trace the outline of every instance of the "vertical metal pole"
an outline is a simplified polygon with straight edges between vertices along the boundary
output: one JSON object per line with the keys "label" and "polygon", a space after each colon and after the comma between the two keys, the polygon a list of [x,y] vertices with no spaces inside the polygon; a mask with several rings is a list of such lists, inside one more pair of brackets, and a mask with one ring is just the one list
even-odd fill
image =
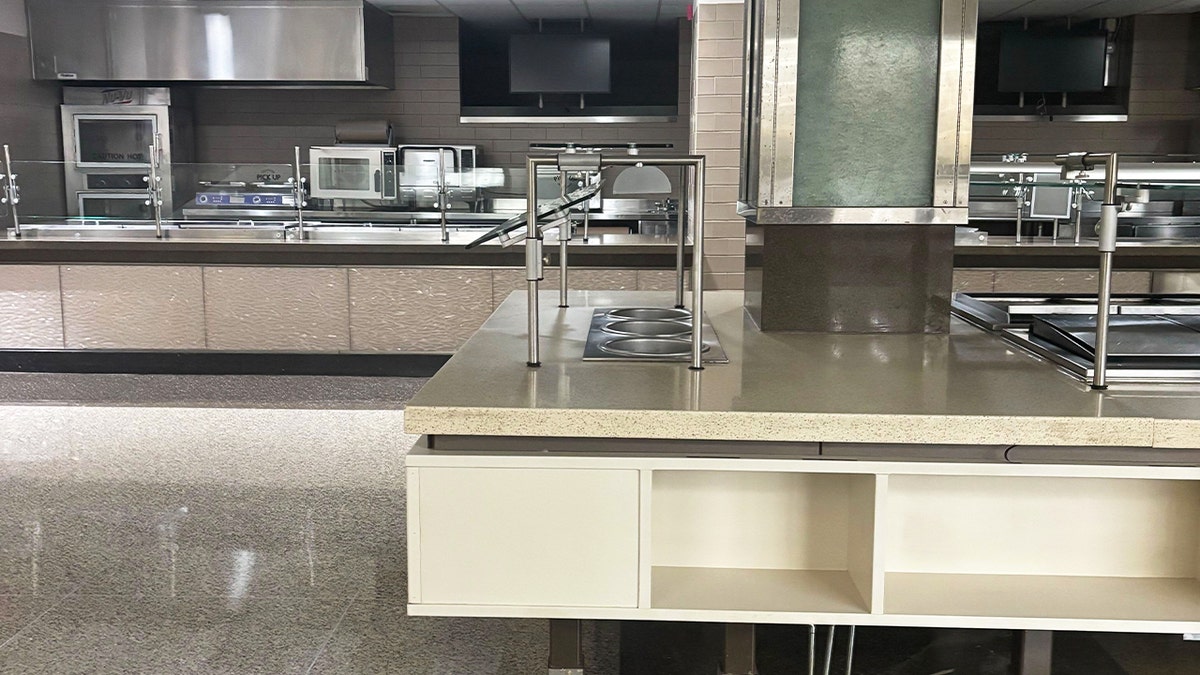
{"label": "vertical metal pole", "polygon": [[441,239],[442,243],[448,243],[449,239],[447,221],[447,207],[448,191],[446,183],[445,168],[445,158],[446,150],[442,149],[438,149],[438,194],[440,217]]}
{"label": "vertical metal pole", "polygon": [[816,659],[816,625],[808,625],[808,632],[809,636],[808,641],[808,666],[807,675],[815,675]]}
{"label": "vertical metal pole", "polygon": [[19,188],[16,182],[16,176],[13,172],[9,145],[5,144],[3,147],[5,167],[5,173],[4,200],[9,206],[13,224],[14,236],[19,238],[22,235],[17,207],[20,201],[19,192]]}
{"label": "vertical metal pole", "polygon": [[846,664],[845,675],[852,675],[853,658],[854,654],[856,633],[856,626],[849,626],[849,640],[847,650],[847,660]]}
{"label": "vertical metal pole", "polygon": [[297,241],[305,241],[303,214],[303,207],[305,206],[300,147],[294,145],[294,185],[293,185],[297,224]]}
{"label": "vertical metal pole", "polygon": [[569,217],[567,217],[559,230],[560,242],[559,240],[560,272],[559,289],[560,293],[559,308],[565,308],[569,307],[568,298],[568,246],[570,233],[569,232],[571,226]]}
{"label": "vertical metal pole", "polygon": [[685,281],[685,256],[688,209],[688,201],[687,178],[688,170],[686,166],[680,166],[680,195],[677,210],[677,239],[678,237],[676,256],[676,302],[675,307],[680,309],[684,308]]}
{"label": "vertical metal pole", "polygon": [[826,644],[824,665],[823,668],[823,675],[830,675],[831,671],[833,652],[836,630],[836,626],[830,625]]}
{"label": "vertical metal pole", "polygon": [[1081,243],[1082,227],[1082,208],[1084,200],[1084,192],[1083,188],[1078,188],[1076,192],[1075,205],[1076,203],[1076,210],[1074,224],[1074,235],[1073,240],[1075,244]]}
{"label": "vertical metal pole", "polygon": [[[564,216],[564,223],[558,230],[559,246],[559,268],[560,272],[559,287],[559,307],[564,309],[568,307],[568,243],[570,239],[570,211]],[[568,174],[562,171],[560,178],[561,196],[565,197],[567,190]]]}
{"label": "vertical metal pole", "polygon": [[703,280],[704,228],[705,174],[706,163],[704,157],[698,157],[693,162],[693,198],[695,202],[693,238],[693,246],[692,331],[692,361],[690,368],[697,370],[703,369]]}
{"label": "vertical metal pole", "polygon": [[1097,390],[1107,389],[1107,367],[1109,334],[1112,273],[1113,267],[1113,252],[1101,251],[1100,256],[1098,307],[1093,379],[1091,387]]}
{"label": "vertical metal pole", "polygon": [[1100,259],[1098,305],[1093,380],[1091,385],[1093,389],[1102,390],[1107,388],[1107,370],[1113,267],[1113,257],[1116,247],[1118,207],[1116,203],[1117,182],[1119,166],[1118,154],[1112,153],[1106,157],[1105,200],[1101,208],[1101,216],[1099,230],[1099,243]]}
{"label": "vertical metal pole", "polygon": [[541,255],[540,246],[541,236],[538,229],[537,220],[537,164],[534,158],[527,157],[527,176],[528,180],[527,203],[526,272],[528,303],[528,356],[527,365],[531,367],[540,367],[539,321],[538,310],[538,283],[540,279]]}
{"label": "vertical metal pole", "polygon": [[[583,232],[583,242],[586,244],[589,240],[590,200],[584,203]],[[589,187],[592,183],[593,177],[591,174],[586,174],[586,183]]]}
{"label": "vertical metal pole", "polygon": [[160,197],[161,193],[161,178],[158,174],[159,163],[156,143],[149,146],[149,173],[147,177],[148,189],[148,197],[147,204],[151,210],[155,225],[155,236],[159,239],[163,239],[163,231],[161,211],[162,201]]}
{"label": "vertical metal pole", "polygon": [[1024,198],[1022,192],[1023,186],[1017,189],[1018,195],[1016,198],[1017,211],[1016,212],[1016,222],[1015,239],[1016,243],[1022,243],[1023,212],[1024,204]]}

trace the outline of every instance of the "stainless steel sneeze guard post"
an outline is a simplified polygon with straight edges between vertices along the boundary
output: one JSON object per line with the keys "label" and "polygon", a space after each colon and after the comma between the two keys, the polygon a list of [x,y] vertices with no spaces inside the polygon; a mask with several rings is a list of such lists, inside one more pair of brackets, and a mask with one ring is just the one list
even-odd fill
{"label": "stainless steel sneeze guard post", "polygon": [[307,204],[305,200],[304,182],[305,180],[302,175],[301,152],[299,146],[294,146],[294,174],[291,180],[293,191],[296,216],[296,224],[297,228],[296,241],[305,241],[303,213],[303,209]]}
{"label": "stainless steel sneeze guard post", "polygon": [[1057,157],[1056,163],[1061,166],[1064,179],[1075,173],[1090,171],[1103,160],[1105,167],[1105,191],[1098,228],[1098,245],[1100,256],[1099,281],[1093,378],[1091,388],[1098,390],[1106,389],[1108,385],[1107,374],[1112,293],[1113,259],[1116,247],[1118,216],[1121,207],[1117,202],[1117,191],[1119,168],[1119,156],[1115,153],[1073,153]]}
{"label": "stainless steel sneeze guard post", "polygon": [[[677,166],[691,172],[690,181],[684,180],[684,186],[691,182],[691,189],[683,188],[694,200],[693,221],[692,315],[699,326],[703,316],[703,271],[704,204],[706,157],[694,155],[654,157],[642,155],[609,156],[597,153],[592,159],[598,170],[608,166]],[[538,294],[542,273],[542,237],[537,218],[537,172],[539,167],[561,167],[566,157],[566,165],[578,165],[579,154],[571,153],[554,156],[528,156],[526,165],[528,182],[527,201],[526,267],[528,320],[528,367],[540,367],[540,327]],[[703,370],[704,343],[702,331],[694,330],[692,336],[692,352],[689,367],[693,370]],[[566,270],[564,266],[563,273],[565,279]]]}
{"label": "stainless steel sneeze guard post", "polygon": [[163,205],[161,179],[159,174],[160,164],[159,146],[156,142],[149,146],[149,171],[145,179],[147,183],[147,196],[146,205],[150,207],[155,226],[155,235],[157,239],[162,239],[164,235],[162,220],[162,209]]}
{"label": "stainless steel sneeze guard post", "polygon": [[542,276],[542,240],[537,221],[537,166],[553,164],[554,159],[527,157],[527,177],[528,181],[527,202],[526,269],[529,332],[527,366],[532,367],[540,367],[540,360],[538,286]]}
{"label": "stainless steel sneeze guard post", "polygon": [[684,308],[685,280],[685,255],[687,227],[687,213],[691,212],[688,207],[687,174],[687,167],[680,167],[680,189],[679,204],[677,208],[677,240],[676,263],[676,302],[675,307],[680,309]]}
{"label": "stainless steel sneeze guard post", "polygon": [[0,203],[5,204],[9,207],[12,219],[14,236],[20,238],[21,230],[17,206],[20,201],[19,188],[16,182],[16,176],[13,172],[9,145],[5,144],[3,148],[4,158],[4,175],[0,176],[4,181],[3,191],[5,195],[0,199]]}

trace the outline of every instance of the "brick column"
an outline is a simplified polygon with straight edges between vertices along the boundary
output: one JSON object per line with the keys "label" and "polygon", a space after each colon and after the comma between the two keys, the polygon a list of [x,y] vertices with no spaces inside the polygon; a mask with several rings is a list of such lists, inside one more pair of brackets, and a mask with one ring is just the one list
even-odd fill
{"label": "brick column", "polygon": [[693,85],[691,95],[691,152],[707,156],[707,187],[705,201],[706,289],[743,289],[745,280],[745,221],[735,213],[739,182],[744,6],[742,2],[698,3],[693,34]]}

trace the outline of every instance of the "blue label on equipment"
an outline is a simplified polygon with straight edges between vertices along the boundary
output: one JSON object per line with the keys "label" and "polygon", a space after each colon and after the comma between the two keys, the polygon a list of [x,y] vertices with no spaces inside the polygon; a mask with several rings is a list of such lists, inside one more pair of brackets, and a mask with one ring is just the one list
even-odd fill
{"label": "blue label on equipment", "polygon": [[275,194],[236,194],[214,193],[199,193],[196,198],[196,204],[201,205],[210,205],[221,206],[225,205],[244,206],[280,206],[285,204],[284,199],[285,195]]}

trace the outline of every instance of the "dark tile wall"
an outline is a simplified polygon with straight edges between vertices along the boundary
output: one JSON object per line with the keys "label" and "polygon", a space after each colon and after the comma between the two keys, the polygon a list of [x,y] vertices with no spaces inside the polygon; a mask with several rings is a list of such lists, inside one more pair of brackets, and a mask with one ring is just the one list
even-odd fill
{"label": "dark tile wall", "polygon": [[[23,186],[22,213],[64,213],[65,202],[61,168],[47,166],[34,167],[24,163],[33,160],[61,160],[62,150],[59,110],[61,99],[60,87],[56,83],[36,82],[32,79],[28,37],[0,32],[0,84],[0,144],[9,144],[13,160],[18,163],[13,172],[28,179]],[[8,226],[7,210],[3,209],[5,217],[0,219],[0,226]]]}
{"label": "dark tile wall", "polygon": [[1184,153],[1190,150],[1193,123],[1200,118],[1200,94],[1185,88],[1189,34],[1191,19],[1190,15],[1143,15],[1135,18],[1134,53],[1129,121],[1124,123],[1014,122],[976,122],[974,129],[974,154],[1001,154],[1010,152],[1059,153],[1075,151],[1116,152],[1149,154]]}
{"label": "dark tile wall", "polygon": [[522,166],[530,142],[561,141],[621,141],[669,142],[682,151],[688,149],[689,120],[691,28],[681,21],[680,56],[680,109],[677,123],[551,125],[547,124],[459,124],[458,37],[456,18],[396,17],[394,21],[396,65],[396,89],[385,91],[336,90],[205,89],[196,91],[197,159],[203,162],[290,162],[294,147],[333,143],[335,122],[348,119],[391,119],[399,141],[418,143],[434,142],[479,144],[485,166]]}

